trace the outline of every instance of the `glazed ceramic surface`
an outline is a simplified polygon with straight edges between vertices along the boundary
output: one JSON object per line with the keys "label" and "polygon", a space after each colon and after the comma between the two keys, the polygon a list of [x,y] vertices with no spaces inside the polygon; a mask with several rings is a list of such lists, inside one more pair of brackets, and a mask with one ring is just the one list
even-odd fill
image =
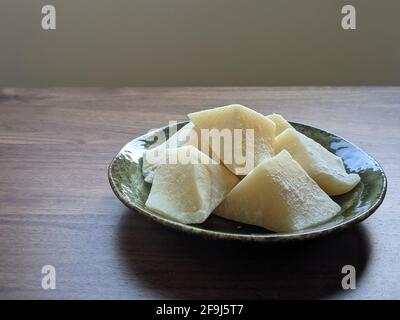
{"label": "glazed ceramic surface", "polygon": [[111,187],[118,198],[127,206],[166,226],[188,233],[209,238],[248,241],[282,241],[307,239],[330,233],[350,226],[365,219],[373,213],[383,201],[386,191],[386,178],[382,168],[373,158],[351,143],[340,137],[319,129],[298,123],[291,123],[295,129],[313,139],[338,156],[342,158],[348,172],[354,172],[360,175],[361,181],[353,190],[346,194],[331,198],[340,205],[342,209],[340,213],[328,222],[299,231],[287,233],[275,233],[259,227],[244,224],[224,219],[212,214],[204,223],[195,225],[185,225],[162,216],[146,208],[145,203],[152,186],[144,181],[141,170],[143,152],[157,142],[156,138],[163,131],[168,138],[170,132],[180,129],[187,122],[183,122],[174,127],[164,127],[135,139],[123,147],[110,164],[108,174]]}

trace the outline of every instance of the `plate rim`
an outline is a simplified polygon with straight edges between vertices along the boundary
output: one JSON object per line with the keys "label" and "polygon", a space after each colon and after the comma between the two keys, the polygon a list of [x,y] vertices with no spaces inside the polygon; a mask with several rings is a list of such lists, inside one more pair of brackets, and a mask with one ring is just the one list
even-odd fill
{"label": "plate rim", "polygon": [[[346,229],[366,219],[374,213],[382,203],[386,195],[387,189],[387,178],[382,166],[376,159],[364,151],[359,147],[341,136],[319,128],[305,124],[289,121],[290,124],[299,125],[318,130],[334,136],[348,143],[358,150],[366,155],[370,158],[377,164],[383,179],[383,186],[378,198],[372,206],[367,210],[359,215],[347,220],[334,225],[316,230],[309,230],[299,231],[295,233],[280,233],[258,234],[238,234],[221,231],[217,231],[197,228],[196,225],[189,225],[181,223],[154,213],[148,212],[144,210],[126,198],[118,189],[112,175],[112,168],[117,158],[130,143],[138,139],[142,139],[150,136],[156,132],[167,129],[171,125],[166,125],[139,136],[126,143],[113,158],[108,166],[108,178],[111,188],[118,199],[128,208],[138,212],[146,217],[163,225],[187,234],[196,235],[205,238],[219,240],[229,240],[251,242],[286,242],[310,239],[326,235]],[[187,124],[190,121],[181,121],[174,124],[176,126]]]}

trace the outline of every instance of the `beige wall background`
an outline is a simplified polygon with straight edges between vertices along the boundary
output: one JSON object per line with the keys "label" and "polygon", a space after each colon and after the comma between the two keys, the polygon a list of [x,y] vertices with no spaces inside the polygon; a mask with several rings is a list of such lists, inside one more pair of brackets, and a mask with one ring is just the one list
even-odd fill
{"label": "beige wall background", "polygon": [[[400,85],[400,0],[296,0],[79,0],[0,0],[0,86],[154,86],[275,85]],[[41,27],[41,7],[46,4],[53,4],[57,11],[57,30],[44,32]],[[357,31],[346,31],[341,29],[341,7],[346,4],[355,5],[357,12]]]}

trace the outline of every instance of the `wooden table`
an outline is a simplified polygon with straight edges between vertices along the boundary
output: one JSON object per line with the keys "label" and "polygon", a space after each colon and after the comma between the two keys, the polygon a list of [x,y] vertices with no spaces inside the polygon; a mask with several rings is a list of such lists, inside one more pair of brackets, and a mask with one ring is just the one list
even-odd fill
{"label": "wooden table", "polygon": [[[341,299],[400,298],[400,215],[400,87],[313,88],[277,88],[131,88],[21,89],[5,88],[0,91],[0,298],[64,298],[178,299],[263,298],[337,298]],[[347,138],[375,157],[383,166],[387,174],[389,186],[385,201],[376,213],[363,223],[347,231],[318,240],[284,245],[259,245],[203,240],[169,230],[124,207],[113,194],[107,181],[107,166],[112,158],[126,142],[150,129],[165,125],[171,120],[183,120],[188,112],[230,103],[243,103],[265,114],[273,112],[281,113],[289,119],[329,130]],[[342,265],[354,265],[357,271],[357,289],[345,291],[341,287]],[[41,270],[43,265],[53,265],[56,269],[56,290],[44,290],[41,286],[42,277]]]}

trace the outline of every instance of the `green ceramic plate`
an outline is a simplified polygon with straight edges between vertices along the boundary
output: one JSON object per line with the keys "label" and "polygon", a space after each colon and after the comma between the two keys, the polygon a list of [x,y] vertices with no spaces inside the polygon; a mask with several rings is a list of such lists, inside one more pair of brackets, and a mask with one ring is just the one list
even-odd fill
{"label": "green ceramic plate", "polygon": [[[301,231],[288,233],[276,233],[254,226],[239,223],[221,218],[212,214],[204,223],[195,225],[185,225],[162,216],[148,209],[145,205],[151,186],[143,180],[141,169],[143,152],[154,143],[156,134],[161,130],[165,132],[168,138],[168,127],[164,127],[135,139],[122,148],[112,161],[109,167],[108,174],[111,186],[115,194],[125,205],[166,226],[188,233],[208,238],[247,241],[260,241],[264,242],[298,240],[312,238],[330,233],[350,226],[365,219],[373,213],[383,201],[386,191],[386,179],[383,169],[373,158],[351,143],[340,137],[319,129],[298,123],[291,123],[297,130],[318,142],[335,154],[342,158],[348,171],[358,173],[362,180],[350,193],[332,198],[342,207],[342,211],[330,221]],[[177,123],[178,129],[188,122]]]}

